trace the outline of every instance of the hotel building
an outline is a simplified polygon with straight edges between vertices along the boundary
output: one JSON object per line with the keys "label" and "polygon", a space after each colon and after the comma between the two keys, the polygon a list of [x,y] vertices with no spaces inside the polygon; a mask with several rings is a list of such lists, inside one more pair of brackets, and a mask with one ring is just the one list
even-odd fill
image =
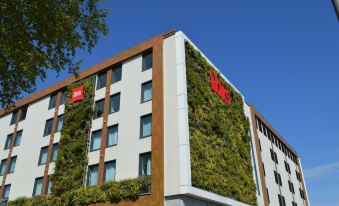
{"label": "hotel building", "polygon": [[[53,174],[56,170],[62,175],[61,163],[66,161],[68,155],[60,157],[60,151],[77,151],[68,148],[68,143],[61,143],[70,130],[79,124],[72,124],[80,119],[81,115],[66,115],[75,108],[82,112],[76,105],[86,102],[91,108],[89,124],[76,129],[86,131],[86,164],[81,181],[84,187],[99,186],[109,181],[118,181],[145,176],[150,176],[150,188],[136,200],[127,200],[104,205],[204,206],[287,205],[298,205],[309,206],[308,198],[299,157],[297,153],[254,107],[245,103],[245,98],[236,88],[181,31],[174,30],[159,35],[87,69],[80,72],[78,77],[71,77],[33,94],[17,102],[14,110],[0,112],[0,179],[1,185],[0,194],[4,204],[19,197],[43,196],[55,193]],[[87,84],[81,81],[93,78],[93,84]],[[93,91],[88,98],[88,91]]]}

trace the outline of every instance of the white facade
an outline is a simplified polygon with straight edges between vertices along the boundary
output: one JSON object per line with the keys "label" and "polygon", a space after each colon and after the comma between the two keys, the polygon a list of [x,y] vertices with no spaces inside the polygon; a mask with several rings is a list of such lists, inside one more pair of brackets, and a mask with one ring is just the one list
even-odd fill
{"label": "white facade", "polygon": [[[245,206],[246,204],[206,191],[192,187],[191,178],[191,169],[187,93],[185,51],[185,40],[195,45],[180,31],[164,39],[163,50],[164,98],[164,197],[166,206],[203,205],[224,205]],[[140,138],[140,117],[152,113],[152,101],[141,103],[141,84],[152,80],[152,69],[142,71],[142,53],[122,62],[122,80],[110,85],[110,95],[120,93],[120,111],[108,115],[107,126],[118,125],[118,144],[105,149],[105,162],[116,160],[115,180],[120,180],[138,177],[139,173],[139,155],[152,150],[152,137]],[[9,200],[22,196],[32,197],[35,179],[44,176],[45,165],[38,165],[39,157],[41,148],[49,145],[50,136],[43,136],[46,119],[53,118],[55,109],[47,110],[50,98],[47,96],[29,104],[25,121],[19,122],[17,131],[23,130],[22,137],[20,145],[13,148],[11,157],[17,156],[15,171],[7,176],[5,185],[11,184]],[[293,200],[299,205],[306,205],[299,195],[299,188],[304,186],[296,179],[295,170],[300,172],[298,166],[281,151],[276,145],[272,145],[269,139],[257,129],[257,133],[261,143],[261,152],[266,174],[265,181],[270,195],[270,205],[279,205],[278,196],[280,189],[288,206]],[[255,136],[254,131],[250,130],[252,141],[251,148],[254,180],[257,185],[257,195],[258,205],[265,205],[263,195],[267,190],[261,185],[259,169],[263,164],[257,160],[257,152],[254,141]],[[15,125],[10,125],[11,113],[0,117],[0,155],[2,160],[7,158],[9,150],[3,150],[7,135],[13,133]],[[92,152],[88,152],[89,166],[99,164],[100,149]],[[103,123],[103,117],[92,120],[91,132],[102,129]],[[106,88],[95,90],[94,101],[105,99]],[[279,187],[275,182],[274,172],[276,169],[281,175],[283,187]],[[277,165],[271,160],[270,149],[272,149],[277,153],[279,164]],[[295,190],[294,196],[289,190],[288,179],[293,182]],[[288,162],[291,168],[291,176],[285,170],[284,159]],[[246,104],[244,108],[245,114],[251,120],[251,112]],[[54,144],[60,141],[60,132],[56,132],[54,138]],[[55,165],[51,162],[48,173],[52,175]],[[64,105],[59,106],[58,116],[64,113]],[[226,77],[222,77],[236,89]],[[213,64],[203,55],[212,66]],[[251,126],[256,123],[250,121]],[[1,181],[4,176],[0,176]]]}

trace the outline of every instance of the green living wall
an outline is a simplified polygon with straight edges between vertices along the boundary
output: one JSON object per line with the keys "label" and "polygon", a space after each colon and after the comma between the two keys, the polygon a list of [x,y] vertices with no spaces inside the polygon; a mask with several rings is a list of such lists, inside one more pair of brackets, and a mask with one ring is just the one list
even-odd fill
{"label": "green living wall", "polygon": [[240,94],[236,92],[233,88],[220,77],[219,80],[231,93],[231,105],[226,104],[217,94],[213,92],[210,86],[210,71],[212,67],[193,46],[186,42],[185,44],[188,96],[188,107],[190,138],[192,185],[196,187],[216,193],[220,195],[229,197],[242,202],[252,205],[256,205],[256,190],[253,178],[253,171],[250,152],[250,137],[248,136],[249,124],[244,113],[243,105],[244,103]]}

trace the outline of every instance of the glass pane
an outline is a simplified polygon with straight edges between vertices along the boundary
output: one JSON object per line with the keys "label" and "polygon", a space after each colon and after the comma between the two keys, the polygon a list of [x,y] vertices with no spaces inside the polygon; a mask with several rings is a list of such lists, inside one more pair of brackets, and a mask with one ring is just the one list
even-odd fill
{"label": "glass pane", "polygon": [[104,72],[99,74],[98,73],[97,80],[97,88],[96,88],[97,90],[102,88],[106,86],[106,72]]}
{"label": "glass pane", "polygon": [[142,176],[146,176],[151,175],[151,153],[145,153],[147,154],[142,154],[140,155],[139,164],[139,175]]}
{"label": "glass pane", "polygon": [[115,167],[115,162],[109,162],[111,163],[106,163],[105,165],[104,178],[104,182],[111,181],[111,180],[115,180],[115,174],[116,168],[115,170],[116,165]]}
{"label": "glass pane", "polygon": [[112,84],[117,82],[121,80],[122,72],[122,65],[120,65],[116,67],[112,70]]}
{"label": "glass pane", "polygon": [[152,135],[152,117],[151,115],[147,115],[147,116],[142,117],[141,122],[141,137],[147,137]]}
{"label": "glass pane", "polygon": [[152,82],[147,82],[149,83],[144,83],[142,86],[142,102],[144,102],[148,101],[152,99]]}
{"label": "glass pane", "polygon": [[120,107],[120,93],[118,94],[112,95],[110,98],[110,113],[113,113],[119,111]]}
{"label": "glass pane", "polygon": [[104,99],[102,100],[98,100],[100,101],[95,102],[94,114],[94,118],[98,118],[102,116],[103,115],[104,105]]}
{"label": "glass pane", "polygon": [[59,145],[57,144],[53,145],[53,147],[52,157],[51,161],[56,161],[57,159],[58,149]]}
{"label": "glass pane", "polygon": [[56,104],[56,100],[57,96],[56,93],[54,96],[53,94],[50,98],[49,106],[48,109],[50,109],[55,108]]}
{"label": "glass pane", "polygon": [[47,160],[48,148],[49,147],[44,147],[46,148],[42,148],[40,153],[39,164],[45,164]]}
{"label": "glass pane", "polygon": [[61,100],[61,105],[65,104],[67,96],[67,91],[63,91],[62,93]]}
{"label": "glass pane", "polygon": [[9,173],[13,173],[14,172],[16,163],[17,157],[12,157],[11,159]]}
{"label": "glass pane", "polygon": [[101,141],[101,129],[100,131],[96,131],[92,133],[91,144],[90,150],[92,151],[100,149]]}
{"label": "glass pane", "polygon": [[7,136],[4,149],[5,149],[5,150],[10,148],[11,143],[13,135],[14,134],[11,134]]}
{"label": "glass pane", "polygon": [[16,123],[17,116],[18,112],[16,111],[15,110],[12,114],[10,125],[12,125]]}
{"label": "glass pane", "polygon": [[51,194],[52,190],[51,191],[52,185],[52,183],[49,178],[47,184],[47,189],[46,193],[49,194]]}
{"label": "glass pane", "polygon": [[88,176],[88,186],[93,186],[97,185],[98,175],[98,166],[97,165],[89,167]]}
{"label": "glass pane", "polygon": [[115,126],[109,127],[108,130],[107,139],[106,146],[109,146],[116,145],[118,140],[118,127],[117,125]]}
{"label": "glass pane", "polygon": [[143,55],[143,65],[142,70],[144,71],[152,68],[152,52],[148,52],[144,54]]}
{"label": "glass pane", "polygon": [[11,185],[6,185],[4,189],[3,199],[8,199],[9,197],[9,196]]}
{"label": "glass pane", "polygon": [[16,146],[20,145],[21,140],[22,136],[22,130],[20,131],[18,131],[16,135],[14,146]]}
{"label": "glass pane", "polygon": [[42,190],[42,188],[43,178],[37,178],[35,181],[34,189],[33,194],[35,196],[40,195]]}
{"label": "glass pane", "polygon": [[60,115],[58,118],[57,127],[56,132],[57,132],[61,131],[63,124],[63,115]]}
{"label": "glass pane", "polygon": [[3,175],[5,173],[6,167],[6,163],[7,159],[5,159],[1,161],[0,170],[0,175]]}
{"label": "glass pane", "polygon": [[25,120],[27,112],[27,108],[23,108],[25,109],[22,109],[21,116],[20,115],[20,120],[19,121]]}
{"label": "glass pane", "polygon": [[46,136],[50,134],[51,132],[53,119],[50,119],[46,121],[45,125],[44,136]]}

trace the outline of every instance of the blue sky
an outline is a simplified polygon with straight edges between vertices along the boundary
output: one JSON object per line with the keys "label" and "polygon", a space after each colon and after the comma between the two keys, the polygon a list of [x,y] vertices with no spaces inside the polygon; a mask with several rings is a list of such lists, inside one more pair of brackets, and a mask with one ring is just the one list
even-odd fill
{"label": "blue sky", "polygon": [[[247,101],[255,106],[299,153],[302,159],[310,201],[313,206],[330,206],[339,205],[339,134],[339,91],[339,23],[336,17],[330,0],[326,0],[244,1],[227,0],[221,1],[212,0],[208,1],[185,1],[181,0],[163,1],[148,0],[138,1],[126,0],[122,1],[109,1],[104,5],[109,7],[111,13],[107,20],[110,28],[110,34],[106,37],[101,37],[98,44],[94,49],[91,55],[85,52],[80,51],[78,57],[83,59],[82,70],[171,28],[183,31],[245,96]],[[38,91],[70,75],[64,72],[56,79],[54,72],[49,72],[46,82],[38,82]]]}

